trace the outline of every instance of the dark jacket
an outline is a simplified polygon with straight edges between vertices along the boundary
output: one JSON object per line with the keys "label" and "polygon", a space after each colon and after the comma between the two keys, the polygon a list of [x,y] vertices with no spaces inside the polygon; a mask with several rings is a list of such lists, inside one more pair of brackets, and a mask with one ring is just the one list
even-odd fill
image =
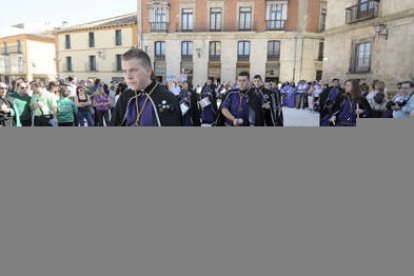
{"label": "dark jacket", "polygon": [[[192,123],[193,121],[193,126],[201,126],[200,115],[200,111],[198,107],[199,95],[193,90],[191,90],[191,97],[190,95],[191,103],[191,110],[190,108]],[[186,93],[188,92],[183,90],[180,94],[180,99],[182,94],[182,93]]]}
{"label": "dark jacket", "polygon": [[209,99],[212,104],[211,105],[212,110],[213,108],[213,112],[217,114],[218,109],[217,108],[217,94],[216,89],[217,89],[216,85],[212,84],[210,87],[206,84],[205,84],[202,89],[200,96],[201,99],[203,99],[203,93],[205,93],[205,90],[208,89],[210,90],[211,94],[209,97]]}
{"label": "dark jacket", "polygon": [[[330,87],[326,89],[320,94],[319,100],[320,118],[321,123],[323,119],[328,116],[332,113],[332,109],[328,108],[326,104],[327,104],[328,97],[330,92],[333,87]],[[337,89],[339,90],[337,97],[337,98],[344,93],[344,90],[342,88],[338,87]],[[334,104],[338,101],[335,101],[332,105],[332,107],[336,105]]]}
{"label": "dark jacket", "polygon": [[[182,126],[182,121],[179,103],[176,97],[162,86],[158,85],[152,94],[150,98],[155,107],[156,114],[160,121],[160,126]],[[137,97],[141,92],[136,92],[128,89],[121,95],[115,107],[112,118],[111,126],[123,126],[125,122],[125,118],[126,112],[128,108],[129,103]],[[157,82],[154,82],[146,88],[144,92],[147,93],[153,89]],[[163,101],[170,105],[170,110],[163,109]]]}
{"label": "dark jacket", "polygon": [[271,107],[271,109],[269,110],[263,109],[263,114],[265,126],[284,126],[283,109],[282,111],[281,95],[279,91],[277,90],[274,91],[268,90],[264,88],[260,88],[265,98],[265,102],[269,102]]}
{"label": "dark jacket", "polygon": [[0,126],[14,126],[16,125],[15,118],[15,112],[13,106],[13,99],[7,96],[6,97],[0,98],[0,109],[3,104],[5,104],[11,111],[10,113],[6,114],[0,111]]}

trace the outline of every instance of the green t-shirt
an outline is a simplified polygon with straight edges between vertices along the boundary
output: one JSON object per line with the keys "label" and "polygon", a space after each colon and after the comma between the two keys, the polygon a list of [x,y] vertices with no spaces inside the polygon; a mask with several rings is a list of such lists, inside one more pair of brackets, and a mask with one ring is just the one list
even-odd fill
{"label": "green t-shirt", "polygon": [[32,98],[31,99],[30,105],[34,105],[40,101],[43,105],[42,111],[38,108],[32,111],[34,116],[41,116],[43,110],[43,115],[51,115],[53,114],[52,109],[57,107],[57,103],[55,98],[53,94],[47,91],[44,91],[41,95],[39,94],[33,94]]}
{"label": "green t-shirt", "polygon": [[31,97],[28,95],[24,95],[22,96],[15,92],[10,92],[9,95],[13,100],[14,104],[14,108],[16,112],[16,116],[17,126],[21,126],[20,121],[25,120],[29,120],[30,118],[30,107]]}
{"label": "green t-shirt", "polygon": [[74,122],[74,116],[78,111],[76,104],[70,99],[66,98],[65,98],[63,99],[62,99],[57,102],[58,106],[58,122],[63,123],[70,123]]}

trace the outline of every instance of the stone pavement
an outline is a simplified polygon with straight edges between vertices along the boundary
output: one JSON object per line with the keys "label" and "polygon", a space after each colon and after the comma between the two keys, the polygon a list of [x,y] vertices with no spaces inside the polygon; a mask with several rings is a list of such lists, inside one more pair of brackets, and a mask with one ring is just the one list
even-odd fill
{"label": "stone pavement", "polygon": [[290,127],[319,127],[319,113],[310,111],[311,110],[304,110],[300,109],[300,110],[293,108],[288,108],[284,107],[283,109],[285,126]]}

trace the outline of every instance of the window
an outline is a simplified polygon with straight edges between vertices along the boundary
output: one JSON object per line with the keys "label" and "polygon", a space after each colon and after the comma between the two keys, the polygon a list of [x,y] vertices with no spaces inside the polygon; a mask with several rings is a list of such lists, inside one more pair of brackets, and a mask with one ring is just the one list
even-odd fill
{"label": "window", "polygon": [[250,31],[252,28],[252,8],[250,7],[241,7],[239,11],[239,30],[242,31]]}
{"label": "window", "polygon": [[323,76],[323,71],[319,70],[317,70],[316,73],[316,78],[314,78],[318,81],[321,81]]}
{"label": "window", "polygon": [[280,58],[280,41],[269,41],[268,44],[268,61],[278,61]]}
{"label": "window", "polygon": [[8,45],[5,41],[3,44],[3,55],[8,55]]}
{"label": "window", "polygon": [[116,71],[122,71],[122,55],[118,54],[117,56],[116,54]]}
{"label": "window", "polygon": [[351,72],[356,73],[366,73],[370,71],[371,69],[371,43],[369,42],[365,42],[363,43],[359,43],[355,44],[355,50],[352,62]]}
{"label": "window", "polygon": [[155,58],[158,59],[165,59],[165,42],[155,42]]}
{"label": "window", "polygon": [[21,73],[24,71],[24,68],[23,55],[19,54],[18,57],[18,72]]}
{"label": "window", "polygon": [[22,45],[20,40],[18,40],[17,43],[17,50],[18,54],[22,54]]}
{"label": "window", "polygon": [[267,30],[284,30],[285,28],[285,21],[287,20],[288,10],[288,5],[286,1],[272,1],[267,4],[266,9],[266,20]]}
{"label": "window", "polygon": [[248,41],[240,41],[238,44],[238,61],[249,61],[250,57],[250,42]]}
{"label": "window", "polygon": [[91,48],[95,47],[95,37],[93,32],[90,32],[89,35],[89,47]]}
{"label": "window", "polygon": [[151,27],[151,31],[154,32],[163,32],[167,31],[168,21],[168,7],[160,7],[154,6],[150,8],[149,16],[149,20]]}
{"label": "window", "polygon": [[220,61],[221,51],[221,43],[217,41],[212,41],[214,42],[210,42],[209,47],[209,60],[212,61]]}
{"label": "window", "polygon": [[318,58],[318,61],[323,61],[324,57],[324,42],[320,41],[322,42],[319,42]]}
{"label": "window", "polygon": [[72,57],[66,57],[66,71],[68,72],[72,72],[73,68],[72,67]]}
{"label": "window", "polygon": [[378,2],[380,1],[368,0],[359,0],[360,10],[361,12],[365,12],[370,9],[373,9],[375,6],[377,4],[373,2]]}
{"label": "window", "polygon": [[326,23],[327,11],[326,9],[322,9],[322,11],[320,17],[320,22],[319,31],[321,32],[325,31],[326,27]]}
{"label": "window", "polygon": [[193,53],[192,46],[192,42],[188,41],[183,41],[182,44],[181,51],[182,59],[192,59]]}
{"label": "window", "polygon": [[116,40],[115,42],[116,46],[121,46],[122,44],[122,31],[120,30],[116,30],[115,35],[115,40]]}
{"label": "window", "polygon": [[210,31],[221,31],[221,25],[222,9],[220,8],[211,8],[210,11]]}
{"label": "window", "polygon": [[89,69],[92,73],[93,72],[97,71],[96,62],[96,56],[89,56]]}
{"label": "window", "polygon": [[10,60],[10,56],[8,54],[4,54],[6,55],[3,55],[3,67],[6,72],[10,72],[11,68]]}
{"label": "window", "polygon": [[70,35],[65,35],[65,48],[67,49],[71,49],[71,39]]}
{"label": "window", "polygon": [[193,10],[191,9],[183,9],[182,12],[182,31],[193,31],[193,24],[194,26],[193,17]]}

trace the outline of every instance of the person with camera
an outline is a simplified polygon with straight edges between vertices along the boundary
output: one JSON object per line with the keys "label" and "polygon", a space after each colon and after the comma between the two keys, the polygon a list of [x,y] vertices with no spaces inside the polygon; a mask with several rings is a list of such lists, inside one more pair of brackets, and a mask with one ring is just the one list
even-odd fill
{"label": "person with camera", "polygon": [[366,97],[367,100],[372,110],[372,117],[375,118],[384,118],[384,115],[387,110],[387,105],[388,101],[387,96],[385,90],[385,83],[382,81],[376,81],[374,84],[374,91],[370,92]]}
{"label": "person with camera", "polygon": [[393,118],[403,119],[406,118],[410,118],[411,115],[414,111],[414,83],[411,81],[404,81],[406,82],[402,82],[400,87],[399,92],[390,102],[389,105],[390,107],[393,111]]}

